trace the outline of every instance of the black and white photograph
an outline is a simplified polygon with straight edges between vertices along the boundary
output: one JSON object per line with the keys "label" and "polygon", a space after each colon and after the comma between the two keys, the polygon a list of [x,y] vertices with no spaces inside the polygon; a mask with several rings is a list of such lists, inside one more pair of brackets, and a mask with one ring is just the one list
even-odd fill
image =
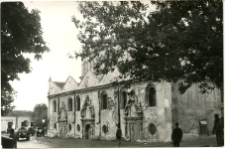
{"label": "black and white photograph", "polygon": [[153,0],[142,0],[138,1],[1,1],[1,28],[1,148],[138,148],[199,147],[224,147],[224,96],[223,23],[223,8],[224,2],[220,0]]}

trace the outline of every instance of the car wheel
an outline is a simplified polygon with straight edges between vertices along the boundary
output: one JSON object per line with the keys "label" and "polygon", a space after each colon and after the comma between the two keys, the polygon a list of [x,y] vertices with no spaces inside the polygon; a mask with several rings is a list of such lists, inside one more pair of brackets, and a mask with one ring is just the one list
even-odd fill
{"label": "car wheel", "polygon": [[30,140],[30,137],[27,137],[27,140]]}

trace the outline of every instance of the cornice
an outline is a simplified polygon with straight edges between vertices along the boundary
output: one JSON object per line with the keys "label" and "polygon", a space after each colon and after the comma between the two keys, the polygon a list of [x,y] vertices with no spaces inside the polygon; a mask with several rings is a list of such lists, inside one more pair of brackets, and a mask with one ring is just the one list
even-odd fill
{"label": "cornice", "polygon": [[95,90],[99,90],[99,89],[112,87],[112,84],[107,84],[103,85],[95,86],[84,88],[71,90],[71,91],[60,92],[55,94],[50,95],[46,96],[50,99],[58,97],[60,97],[72,94],[78,93],[91,91]]}
{"label": "cornice", "polygon": [[[89,87],[85,88],[76,89],[68,91],[60,92],[55,94],[49,95],[47,96],[49,100],[50,99],[58,97],[61,97],[73,94],[85,92],[97,90],[104,88],[107,88],[114,87],[122,85],[126,82],[130,81],[132,80],[127,80],[122,83],[117,85],[113,85],[112,83],[102,85],[94,86]],[[149,80],[144,80],[142,81],[134,80],[130,83],[134,84],[143,82],[142,83],[152,82]]]}

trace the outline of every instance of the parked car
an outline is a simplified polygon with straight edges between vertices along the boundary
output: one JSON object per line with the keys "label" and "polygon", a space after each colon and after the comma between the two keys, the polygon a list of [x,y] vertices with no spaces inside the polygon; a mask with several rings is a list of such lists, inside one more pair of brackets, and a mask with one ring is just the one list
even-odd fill
{"label": "parked car", "polygon": [[28,130],[28,133],[32,135],[33,137],[36,132],[36,130],[32,127],[31,126]]}
{"label": "parked car", "polygon": [[18,131],[16,135],[18,141],[20,137],[21,138],[27,138],[25,139],[30,140],[30,134],[29,134],[27,129],[23,126],[18,130]]}

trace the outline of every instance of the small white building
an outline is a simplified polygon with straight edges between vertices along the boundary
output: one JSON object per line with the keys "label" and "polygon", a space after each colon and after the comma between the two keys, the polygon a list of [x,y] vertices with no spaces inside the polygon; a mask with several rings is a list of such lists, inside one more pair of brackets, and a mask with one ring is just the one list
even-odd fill
{"label": "small white building", "polygon": [[8,114],[5,116],[1,116],[1,132],[7,132],[7,129],[14,128],[19,128],[23,125],[24,125],[28,127],[32,126],[31,117],[32,111],[23,111],[15,110],[17,111],[12,111]]}

